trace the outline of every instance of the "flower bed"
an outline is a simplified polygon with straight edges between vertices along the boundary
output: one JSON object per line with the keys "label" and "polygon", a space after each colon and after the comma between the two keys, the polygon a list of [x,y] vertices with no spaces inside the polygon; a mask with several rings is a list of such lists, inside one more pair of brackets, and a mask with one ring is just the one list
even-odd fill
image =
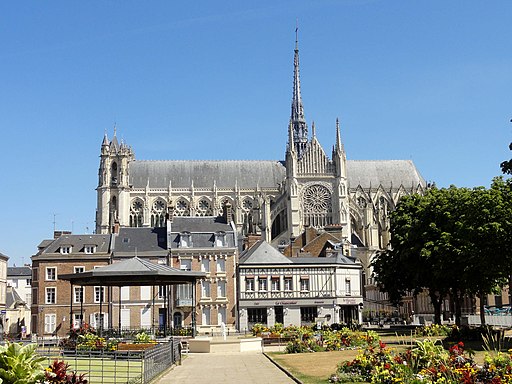
{"label": "flower bed", "polygon": [[341,363],[335,373],[330,376],[329,383],[363,382],[388,384],[395,383],[404,383],[417,384],[421,383],[452,384],[491,384],[512,383],[512,357],[510,353],[506,354],[498,352],[496,354],[487,356],[482,366],[476,365],[470,352],[466,351],[462,342],[453,345],[449,350],[445,350],[439,340],[426,339],[422,341],[417,341],[415,346],[401,353],[381,342],[377,348],[370,346],[357,355],[354,360]]}

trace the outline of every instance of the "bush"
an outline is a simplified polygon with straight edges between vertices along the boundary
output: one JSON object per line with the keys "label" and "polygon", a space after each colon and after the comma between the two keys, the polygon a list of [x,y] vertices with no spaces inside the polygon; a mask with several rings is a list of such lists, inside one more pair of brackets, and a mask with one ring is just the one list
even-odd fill
{"label": "bush", "polygon": [[33,344],[22,345],[21,343],[7,343],[0,347],[0,383],[7,384],[33,384],[44,377],[44,369],[41,362],[45,359],[37,355],[36,350],[37,345]]}
{"label": "bush", "polygon": [[69,368],[69,364],[62,361],[55,360],[44,372],[44,384],[56,383],[57,384],[87,384],[89,380],[85,379],[85,374],[81,374],[79,375],[75,372],[67,373],[67,369]]}

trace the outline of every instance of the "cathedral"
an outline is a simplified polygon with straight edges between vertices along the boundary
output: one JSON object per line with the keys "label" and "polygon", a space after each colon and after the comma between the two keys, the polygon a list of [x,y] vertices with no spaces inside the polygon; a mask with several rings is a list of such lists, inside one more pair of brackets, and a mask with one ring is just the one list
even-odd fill
{"label": "cathedral", "polygon": [[299,48],[296,40],[294,49],[293,84],[290,122],[287,128],[288,136],[284,161],[227,161],[137,160],[133,148],[123,142],[119,143],[115,132],[110,140],[106,133],[102,143],[97,192],[96,233],[101,234],[111,233],[115,227],[164,227],[169,214],[176,216],[219,216],[228,213],[237,229],[237,237],[241,240],[250,235],[257,235],[279,249],[285,249],[307,230],[313,228],[320,233],[336,228],[338,242],[365,265],[374,252],[387,246],[389,239],[389,215],[401,196],[423,192],[426,187],[425,181],[411,160],[347,160],[338,120],[333,125],[334,144],[329,157],[317,138],[314,123],[309,129],[305,116],[301,93],[299,70]]}

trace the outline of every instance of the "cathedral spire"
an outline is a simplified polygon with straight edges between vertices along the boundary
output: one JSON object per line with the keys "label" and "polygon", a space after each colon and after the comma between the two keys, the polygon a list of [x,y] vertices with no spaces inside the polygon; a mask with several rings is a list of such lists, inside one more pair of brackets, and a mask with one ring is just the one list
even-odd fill
{"label": "cathedral spire", "polygon": [[291,116],[290,121],[293,126],[293,132],[295,147],[299,158],[301,157],[306,147],[308,140],[308,131],[304,115],[303,107],[300,88],[299,63],[298,34],[298,26],[295,31],[296,35],[294,55],[294,69],[293,92],[291,110]]}
{"label": "cathedral spire", "polygon": [[342,151],[344,150],[343,145],[341,141],[340,129],[339,120],[340,119],[336,118],[336,150],[338,151]]}

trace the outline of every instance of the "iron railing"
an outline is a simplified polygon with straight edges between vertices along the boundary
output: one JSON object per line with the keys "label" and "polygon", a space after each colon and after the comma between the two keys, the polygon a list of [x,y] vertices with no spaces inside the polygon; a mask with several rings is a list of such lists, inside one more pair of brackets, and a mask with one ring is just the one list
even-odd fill
{"label": "iron railing", "polygon": [[40,345],[37,350],[38,354],[46,358],[48,366],[55,360],[63,360],[70,365],[68,371],[75,371],[80,374],[85,373],[89,384],[114,384],[118,383],[141,384],[148,384],[157,376],[173,365],[181,362],[180,337],[172,337],[166,342],[159,343],[152,347],[141,351],[133,350],[100,351],[92,350],[64,350],[58,347],[58,343],[47,343]]}

